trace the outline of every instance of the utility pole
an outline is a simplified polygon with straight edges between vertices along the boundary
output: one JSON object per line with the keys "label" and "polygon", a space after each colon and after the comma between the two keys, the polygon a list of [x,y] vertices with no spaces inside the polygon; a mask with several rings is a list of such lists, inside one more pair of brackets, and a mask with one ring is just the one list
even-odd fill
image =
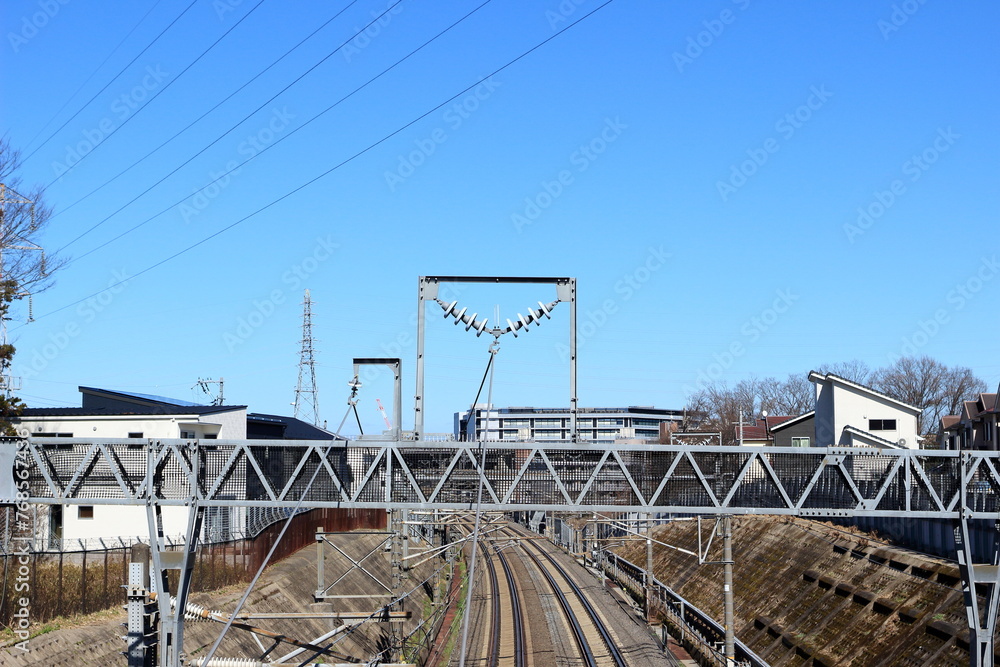
{"label": "utility pole", "polygon": [[735,663],[734,605],[733,580],[732,526],[732,515],[725,515],[721,517],[723,544],[724,590],[725,655],[727,667],[734,667]]}
{"label": "utility pole", "polygon": [[295,391],[294,410],[294,417],[299,418],[301,413],[305,421],[309,421],[316,426],[320,426],[320,417],[318,401],[318,390],[315,371],[315,353],[311,317],[312,304],[310,290],[306,289],[304,294],[303,309],[302,335],[297,386]]}
{"label": "utility pole", "polygon": [[216,406],[221,406],[225,405],[224,400],[224,378],[220,377],[221,378],[217,381],[210,379],[205,379],[199,378],[195,386],[201,389],[207,396],[212,396],[212,393],[207,385],[213,384],[217,384],[219,388],[217,396],[213,397],[211,405]]}
{"label": "utility pole", "polygon": [[[19,237],[7,227],[7,205],[30,205],[31,222],[28,229],[33,229],[35,212],[34,201],[23,196],[16,191],[0,182],[0,285],[10,279],[4,273],[4,250],[34,251],[41,252],[40,271],[44,276],[45,268],[45,256],[42,248]],[[10,358],[0,359],[0,395],[9,398],[12,391],[20,388],[20,378],[11,377]],[[31,293],[20,291],[17,284],[11,283],[11,298],[29,297],[28,322],[32,322]],[[5,348],[8,343],[7,321],[11,318],[4,316],[0,318],[0,344]]]}

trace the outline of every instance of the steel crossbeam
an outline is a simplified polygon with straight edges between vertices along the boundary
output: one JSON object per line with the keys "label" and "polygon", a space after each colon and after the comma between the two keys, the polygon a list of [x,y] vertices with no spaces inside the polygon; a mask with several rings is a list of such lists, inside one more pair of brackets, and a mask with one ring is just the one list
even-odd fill
{"label": "steel crossbeam", "polygon": [[[1000,452],[955,452],[951,451],[824,448],[732,447],[688,445],[587,445],[565,442],[489,442],[481,460],[477,443],[364,440],[345,444],[310,441],[151,440],[138,446],[135,440],[51,439],[7,440],[1,447],[16,448],[22,460],[28,460],[29,503],[139,505],[219,507],[295,507],[317,467],[321,468],[302,505],[308,507],[407,509],[466,509],[474,500],[480,471],[484,479],[483,510],[534,511],[538,510],[668,512],[699,514],[774,514],[813,517],[904,516],[913,518],[996,519],[1000,508]],[[0,502],[14,502],[6,496],[0,483]]]}

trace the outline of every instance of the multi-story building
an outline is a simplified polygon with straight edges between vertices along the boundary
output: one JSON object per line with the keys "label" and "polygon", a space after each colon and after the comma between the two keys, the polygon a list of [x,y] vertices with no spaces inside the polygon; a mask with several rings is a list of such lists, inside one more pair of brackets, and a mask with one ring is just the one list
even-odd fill
{"label": "multi-story building", "polygon": [[[570,410],[565,408],[506,407],[490,409],[484,404],[477,404],[475,408],[475,419],[470,421],[469,410],[454,414],[454,434],[457,439],[470,440],[482,436],[484,430],[487,440],[519,441],[540,440],[566,440],[570,438]],[[580,408],[577,412],[577,433],[580,441],[597,442],[611,442],[625,439],[658,440],[662,423],[681,423],[685,412],[642,406],[631,406],[615,408]]]}

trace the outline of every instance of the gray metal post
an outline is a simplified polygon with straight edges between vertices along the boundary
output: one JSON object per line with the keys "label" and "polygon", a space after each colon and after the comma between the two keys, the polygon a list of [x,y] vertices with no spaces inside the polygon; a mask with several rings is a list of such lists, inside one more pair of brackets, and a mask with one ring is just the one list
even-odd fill
{"label": "gray metal post", "polygon": [[728,667],[733,667],[735,663],[734,607],[733,576],[732,531],[731,515],[724,515],[721,519],[722,524],[724,579],[724,616],[725,638],[725,655]]}
{"label": "gray metal post", "polygon": [[418,441],[423,439],[424,429],[424,408],[423,404],[424,382],[424,347],[425,325],[425,287],[427,283],[425,276],[420,276],[418,283],[416,362],[416,389],[414,409],[414,439]]}
{"label": "gray metal post", "polygon": [[129,575],[127,591],[127,654],[128,667],[146,667],[150,647],[146,642],[146,629],[145,616],[149,585],[149,564],[150,550],[148,545],[138,543],[132,546],[129,567]]}
{"label": "gray metal post", "polygon": [[652,614],[654,591],[653,550],[653,545],[651,532],[652,524],[650,520],[651,515],[646,514],[646,560],[645,613],[647,625],[653,621]]}
{"label": "gray metal post", "polygon": [[570,305],[570,322],[569,326],[570,352],[570,442],[578,442],[577,425],[578,399],[577,394],[577,315],[576,278],[569,278],[569,286],[571,294]]}
{"label": "gray metal post", "polygon": [[[991,563],[975,564],[969,530],[967,484],[971,481],[968,470],[969,456],[964,451],[960,457],[960,518],[953,521],[955,542],[969,629],[970,667],[993,667],[996,663],[994,657],[994,648],[998,609],[1000,605],[1000,525],[994,525],[998,533],[993,540]],[[985,609],[980,607],[977,586],[985,595]]]}

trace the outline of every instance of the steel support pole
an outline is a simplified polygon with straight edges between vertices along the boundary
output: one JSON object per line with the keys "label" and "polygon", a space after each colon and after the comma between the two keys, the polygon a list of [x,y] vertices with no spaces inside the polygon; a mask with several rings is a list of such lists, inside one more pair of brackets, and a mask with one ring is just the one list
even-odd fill
{"label": "steel support pole", "polygon": [[425,288],[427,284],[426,277],[420,276],[418,283],[416,362],[416,371],[415,376],[416,388],[414,408],[415,412],[414,419],[414,440],[422,440],[424,433],[424,407],[423,403],[424,383],[424,348],[425,326]]}
{"label": "steel support pole", "polygon": [[724,616],[725,638],[725,654],[727,667],[733,667],[735,663],[734,605],[733,578],[732,527],[732,515],[724,515],[721,519],[722,524],[724,579]]}
{"label": "steel support pole", "polygon": [[578,442],[577,421],[578,406],[577,387],[577,315],[576,278],[569,278],[569,287],[571,295],[570,304],[569,340],[570,344],[570,442]]}
{"label": "steel support pole", "polygon": [[652,623],[654,588],[653,553],[653,544],[651,532],[652,524],[650,520],[651,515],[646,514],[646,571],[645,575],[646,579],[645,594],[645,615],[647,624]]}

